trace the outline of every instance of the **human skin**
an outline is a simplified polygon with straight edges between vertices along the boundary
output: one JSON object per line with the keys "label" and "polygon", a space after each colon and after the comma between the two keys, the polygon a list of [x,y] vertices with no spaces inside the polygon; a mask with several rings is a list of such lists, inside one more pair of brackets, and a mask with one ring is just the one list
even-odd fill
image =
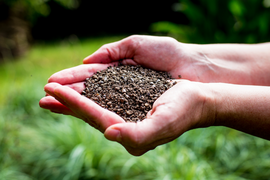
{"label": "human skin", "polygon": [[270,65],[270,43],[265,43],[249,45],[243,44],[212,44],[202,45],[181,43],[172,38],[166,37],[140,36],[135,35],[114,43],[104,45],[96,52],[84,59],[84,64],[95,63],[105,63],[118,61],[122,58],[124,63],[131,64],[139,64],[146,67],[157,70],[166,71],[170,73],[174,78],[178,78],[178,75],[181,75],[183,79],[187,79],[192,81],[205,82],[218,82],[239,84],[252,85],[270,85],[270,73],[268,73]]}
{"label": "human skin", "polygon": [[[50,95],[40,99],[40,106],[57,113],[72,115],[81,119],[102,132],[108,140],[120,142],[132,155],[141,155],[157,146],[171,141],[190,129],[212,126],[224,126],[236,129],[269,140],[270,136],[269,130],[270,126],[270,103],[266,100],[270,98],[270,90],[268,86],[270,82],[270,73],[266,73],[270,66],[270,43],[251,45],[232,44],[204,45],[186,44],[178,42],[172,38],[145,36],[132,36],[117,42],[105,45],[84,60],[84,65],[61,71],[51,76],[44,90]],[[154,104],[146,119],[137,123],[127,123],[120,117],[114,113],[102,108],[92,101],[79,94],[84,89],[83,80],[97,71],[105,68],[113,63],[117,63],[120,59],[123,64],[134,65],[138,64],[152,69],[169,72],[176,79],[180,74],[184,80],[178,80],[178,84],[174,86],[163,94]]]}

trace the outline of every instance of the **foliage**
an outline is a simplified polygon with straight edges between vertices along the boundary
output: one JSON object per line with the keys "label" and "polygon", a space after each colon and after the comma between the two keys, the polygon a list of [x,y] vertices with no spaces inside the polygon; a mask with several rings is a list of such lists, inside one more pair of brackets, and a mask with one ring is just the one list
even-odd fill
{"label": "foliage", "polygon": [[56,2],[61,5],[65,7],[70,9],[78,7],[79,1],[77,0],[16,0],[0,0],[0,61],[7,59],[12,60],[12,58],[16,58],[22,56],[28,50],[30,46],[30,42],[32,42],[31,27],[33,28],[34,25],[36,25],[38,17],[43,16],[48,16],[50,13],[50,7],[49,2],[51,1]]}
{"label": "foliage", "polygon": [[270,0],[230,0],[226,1],[210,0],[179,0],[179,3],[174,6],[174,10],[180,12],[188,19],[188,23],[184,24],[177,24],[170,22],[159,22],[152,24],[151,28],[152,32],[157,32],[173,36],[180,40],[185,42],[202,43],[252,43],[270,41],[270,37],[269,33],[270,29],[270,24],[269,20],[270,16]]}
{"label": "foliage", "polygon": [[[50,0],[1,0],[5,3],[6,3],[15,14],[21,13],[25,14],[26,12],[26,16],[25,18],[29,21],[33,23],[38,17],[39,16],[45,16],[49,15],[50,11],[50,7],[49,7],[48,3]],[[68,8],[68,9],[72,9],[77,8],[79,4],[79,0],[51,0],[56,2],[62,6]]]}
{"label": "foliage", "polygon": [[235,131],[227,128],[217,127],[193,130],[186,133],[172,142],[161,146],[140,157],[134,157],[130,155],[118,144],[106,140],[101,133],[95,130],[82,121],[71,117],[53,114],[38,107],[38,100],[44,96],[43,87],[47,79],[53,72],[76,65],[81,63],[81,59],[90,54],[103,44],[120,39],[120,37],[103,39],[99,38],[86,41],[72,41],[68,39],[60,43],[55,43],[48,45],[40,45],[34,46],[29,55],[18,61],[12,63],[8,62],[0,67],[0,82],[2,99],[0,111],[0,179],[45,180],[56,180],[60,179],[71,180],[79,179],[84,180],[90,179],[103,180],[109,179],[142,180],[164,180],[168,179],[187,180],[207,180],[211,179],[232,180],[258,179],[263,180],[269,179],[270,174],[269,170],[270,142]]}

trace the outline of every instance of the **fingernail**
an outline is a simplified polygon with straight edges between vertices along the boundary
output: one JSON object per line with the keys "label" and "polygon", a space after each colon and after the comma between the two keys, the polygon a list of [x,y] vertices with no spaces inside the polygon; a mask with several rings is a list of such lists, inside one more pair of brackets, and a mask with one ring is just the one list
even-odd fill
{"label": "fingernail", "polygon": [[107,132],[106,133],[106,137],[108,140],[120,142],[122,141],[122,137],[120,131],[116,129],[112,129]]}
{"label": "fingernail", "polygon": [[54,92],[54,97],[63,103],[65,103],[65,105],[68,105],[69,104],[65,97],[61,94],[62,93],[57,90],[59,89],[55,89]]}

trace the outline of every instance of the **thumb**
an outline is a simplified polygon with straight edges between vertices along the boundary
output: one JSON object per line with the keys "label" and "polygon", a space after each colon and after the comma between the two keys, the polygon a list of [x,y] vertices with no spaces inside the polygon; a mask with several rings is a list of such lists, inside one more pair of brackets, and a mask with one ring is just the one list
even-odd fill
{"label": "thumb", "polygon": [[160,137],[157,132],[158,132],[158,129],[154,126],[156,126],[152,121],[151,119],[145,119],[145,120],[135,123],[132,122],[122,123],[115,124],[107,128],[105,132],[104,131],[104,136],[109,140],[118,142],[124,146],[130,154],[135,155],[141,155],[150,150],[161,144],[162,144]]}
{"label": "thumb", "polygon": [[132,36],[122,40],[112,43],[104,45],[91,55],[85,58],[83,61],[84,64],[95,63],[108,63],[125,59],[131,59],[134,57],[136,49],[137,44],[133,37]]}

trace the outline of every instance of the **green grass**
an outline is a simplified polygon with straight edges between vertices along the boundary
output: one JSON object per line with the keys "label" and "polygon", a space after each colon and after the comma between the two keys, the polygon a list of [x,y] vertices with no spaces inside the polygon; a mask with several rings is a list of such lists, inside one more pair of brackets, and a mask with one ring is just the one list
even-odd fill
{"label": "green grass", "polygon": [[114,37],[108,38],[99,38],[87,40],[78,41],[70,41],[68,40],[60,42],[56,42],[48,44],[38,44],[33,47],[24,57],[18,60],[1,64],[0,69],[0,76],[1,74],[0,83],[1,87],[0,104],[4,104],[3,100],[7,99],[5,95],[10,94],[14,91],[15,94],[22,85],[29,84],[33,83],[34,84],[38,83],[44,85],[46,82],[49,76],[58,71],[67,68],[81,64],[83,59],[84,58],[92,53],[105,43],[115,41],[120,39],[120,37]]}
{"label": "green grass", "polygon": [[128,154],[123,147],[114,142],[107,141],[102,134],[89,126],[82,121],[72,117],[54,114],[42,109],[38,105],[39,99],[44,96],[43,87],[46,83],[48,77],[55,72],[70,67],[81,64],[83,58],[96,50],[103,44],[117,40],[122,37],[101,38],[91,39],[76,42],[41,44],[35,45],[27,55],[19,60],[2,64],[0,68],[0,95],[0,180],[61,180],[73,180],[77,179],[84,180],[104,180],[108,179],[127,180],[209,180],[213,179],[230,180],[241,180],[254,179],[267,180],[270,176],[270,161],[269,142],[228,128],[215,127],[193,130],[184,134],[173,142],[160,146],[140,157],[134,157]]}

